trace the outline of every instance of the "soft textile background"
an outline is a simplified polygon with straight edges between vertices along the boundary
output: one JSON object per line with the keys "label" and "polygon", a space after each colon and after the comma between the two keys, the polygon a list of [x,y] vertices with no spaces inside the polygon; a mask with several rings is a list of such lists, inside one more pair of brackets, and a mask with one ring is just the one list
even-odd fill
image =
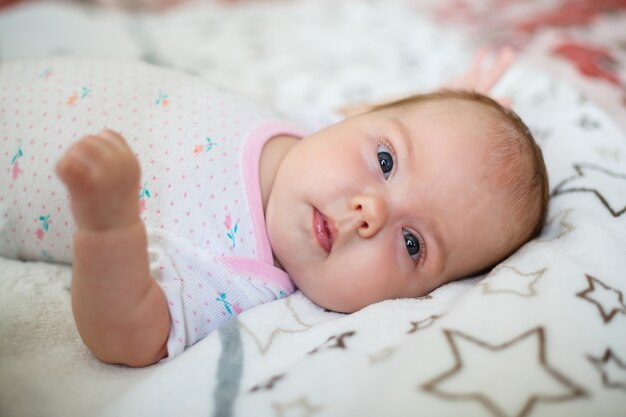
{"label": "soft textile background", "polygon": [[[64,55],[141,59],[158,65],[177,67],[274,103],[279,109],[311,130],[337,118],[332,110],[349,102],[380,99],[432,88],[463,69],[477,44],[512,42],[522,49],[520,60],[498,88],[499,93],[511,96],[544,150],[550,176],[552,197],[548,223],[543,233],[488,274],[444,286],[424,298],[381,302],[349,316],[318,309],[300,293],[246,312],[170,363],[139,370],[99,364],[81,343],[72,323],[69,301],[70,268],[63,266],[0,259],[0,416],[126,416],[130,415],[301,416],[461,415],[468,416],[622,416],[626,395],[626,274],[626,140],[619,124],[623,119],[623,47],[626,19],[620,2],[431,1],[316,1],[183,5],[157,13],[97,9],[74,3],[22,3],[0,11],[0,54],[2,59]],[[525,34],[513,24],[521,19],[545,22]],[[0,123],[12,123],[5,103],[0,103]],[[3,174],[9,175],[11,155],[0,155]],[[586,45],[553,52],[566,41]]]}

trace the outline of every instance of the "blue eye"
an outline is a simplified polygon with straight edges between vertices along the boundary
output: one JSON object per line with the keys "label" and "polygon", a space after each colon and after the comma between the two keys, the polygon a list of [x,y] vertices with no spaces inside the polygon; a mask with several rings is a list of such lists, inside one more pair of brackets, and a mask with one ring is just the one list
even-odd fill
{"label": "blue eye", "polygon": [[388,178],[393,168],[394,162],[393,157],[389,148],[381,144],[377,149],[378,160],[380,167],[385,179],[389,179]]}
{"label": "blue eye", "polygon": [[404,240],[405,246],[409,255],[414,261],[418,260],[421,253],[421,247],[420,240],[413,234],[405,229],[402,229],[402,232]]}

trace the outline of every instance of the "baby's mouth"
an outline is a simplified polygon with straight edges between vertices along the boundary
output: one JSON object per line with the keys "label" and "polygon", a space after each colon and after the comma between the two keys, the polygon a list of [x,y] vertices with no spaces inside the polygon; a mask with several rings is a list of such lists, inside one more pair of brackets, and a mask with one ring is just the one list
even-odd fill
{"label": "baby's mouth", "polygon": [[322,213],[313,206],[313,233],[317,242],[322,248],[326,253],[330,253],[333,245],[335,233],[333,233],[334,225],[330,224],[328,218]]}

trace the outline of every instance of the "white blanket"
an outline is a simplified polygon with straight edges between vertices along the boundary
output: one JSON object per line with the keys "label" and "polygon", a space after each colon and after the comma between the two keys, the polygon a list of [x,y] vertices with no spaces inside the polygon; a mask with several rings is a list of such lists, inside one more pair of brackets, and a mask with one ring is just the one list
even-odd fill
{"label": "white blanket", "polygon": [[[487,275],[445,285],[422,299],[384,301],[347,316],[322,310],[299,293],[246,312],[169,363],[138,370],[102,364],[81,344],[72,320],[69,300],[70,270],[67,266],[0,259],[0,416],[10,416],[430,416],[614,416],[623,415],[626,396],[626,210],[626,137],[602,109],[558,78],[525,66],[522,59],[499,86],[499,92],[512,97],[543,149],[549,171],[552,195],[548,222],[541,236],[523,247]],[[214,5],[182,7],[160,15],[97,11],[83,6],[48,3],[26,4],[0,13],[0,34],[2,59],[57,54],[136,58],[197,73],[260,98],[273,99],[284,112],[312,129],[333,118],[332,109],[347,102],[377,99],[430,88],[463,69],[472,51],[458,35],[440,30],[408,5],[384,1],[355,1],[350,4],[325,0],[275,4],[264,2],[235,7]],[[0,124],[10,121],[10,116],[0,113]]]}

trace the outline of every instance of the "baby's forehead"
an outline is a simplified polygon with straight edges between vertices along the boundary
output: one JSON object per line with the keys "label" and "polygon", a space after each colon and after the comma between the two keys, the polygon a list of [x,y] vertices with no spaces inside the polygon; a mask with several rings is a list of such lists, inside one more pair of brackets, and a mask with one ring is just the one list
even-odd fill
{"label": "baby's forehead", "polygon": [[419,112],[450,118],[463,118],[470,115],[472,118],[479,117],[479,121],[498,121],[502,122],[507,120],[505,113],[496,106],[469,98],[449,97],[437,97],[424,100],[417,100],[413,103],[399,104],[398,110],[404,109],[409,114]]}
{"label": "baby's forehead", "polygon": [[527,158],[528,147],[524,147],[524,142],[520,136],[524,135],[499,105],[466,98],[452,97],[440,97],[408,104],[405,109],[405,117],[411,118],[417,114],[424,116],[419,118],[419,124],[441,124],[444,129],[458,134],[459,146],[467,145],[480,147],[481,161],[484,165],[485,176],[494,182],[497,188],[505,183],[509,183],[514,177],[521,178],[524,172],[529,169]]}
{"label": "baby's forehead", "polygon": [[452,98],[446,98],[406,104],[395,108],[390,108],[388,116],[392,119],[397,118],[413,132],[415,137],[419,137],[427,132],[439,132],[432,139],[441,135],[458,137],[462,145],[469,145],[490,144],[501,141],[503,135],[510,135],[514,129],[513,125],[507,119],[506,115],[484,104],[468,100]]}
{"label": "baby's forehead", "polygon": [[504,150],[522,152],[518,138],[520,134],[519,130],[504,110],[491,105],[469,99],[453,98],[439,98],[409,106],[405,111],[408,119],[414,118],[419,121],[413,125],[418,129],[426,125],[452,132],[473,146],[486,145],[486,152],[490,153],[496,150]]}

